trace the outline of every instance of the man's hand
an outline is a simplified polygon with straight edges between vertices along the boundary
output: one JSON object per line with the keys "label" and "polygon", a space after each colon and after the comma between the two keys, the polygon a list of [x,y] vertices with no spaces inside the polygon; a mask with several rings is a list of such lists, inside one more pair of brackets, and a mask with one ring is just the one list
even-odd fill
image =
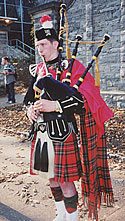
{"label": "man's hand", "polygon": [[36,121],[39,115],[39,111],[35,111],[33,105],[31,105],[27,110],[27,115],[28,117],[31,122],[32,124],[34,120],[35,121]]}
{"label": "man's hand", "polygon": [[56,101],[52,101],[44,99],[39,99],[41,100],[36,101],[33,106],[35,111],[46,112],[52,112],[56,110]]}

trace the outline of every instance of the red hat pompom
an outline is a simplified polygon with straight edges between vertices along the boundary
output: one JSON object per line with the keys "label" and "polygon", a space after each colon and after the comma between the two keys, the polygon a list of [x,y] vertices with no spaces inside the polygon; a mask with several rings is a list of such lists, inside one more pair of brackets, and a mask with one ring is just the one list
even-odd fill
{"label": "red hat pompom", "polygon": [[49,28],[53,28],[52,20],[50,16],[49,15],[45,15],[41,17],[40,22],[42,25],[42,27],[47,29],[47,28],[51,29]]}
{"label": "red hat pompom", "polygon": [[51,17],[49,15],[45,15],[40,18],[40,23],[43,24],[43,23],[48,21],[52,21]]}

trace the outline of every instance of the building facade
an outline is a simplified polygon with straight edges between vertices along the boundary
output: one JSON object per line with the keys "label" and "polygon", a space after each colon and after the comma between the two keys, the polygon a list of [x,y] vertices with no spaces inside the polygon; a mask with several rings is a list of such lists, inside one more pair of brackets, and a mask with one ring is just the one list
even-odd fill
{"label": "building facade", "polygon": [[31,38],[30,34],[32,26],[33,26],[32,23],[30,14],[28,12],[29,9],[34,6],[35,3],[33,1],[27,0],[28,1],[20,0],[0,0],[0,41],[1,45],[0,52],[0,56],[8,54],[7,53],[7,45],[10,44],[13,39],[15,40],[16,39],[26,44],[31,45],[32,45]]}

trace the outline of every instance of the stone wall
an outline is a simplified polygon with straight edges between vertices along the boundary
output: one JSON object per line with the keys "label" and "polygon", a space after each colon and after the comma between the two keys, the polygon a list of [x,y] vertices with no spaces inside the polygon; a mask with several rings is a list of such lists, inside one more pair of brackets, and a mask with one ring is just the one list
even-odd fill
{"label": "stone wall", "polygon": [[110,107],[117,108],[125,109],[125,92],[123,91],[116,91],[118,92],[112,91],[103,91],[102,90],[101,95],[105,101]]}
{"label": "stone wall", "polygon": [[[125,79],[125,0],[122,0],[121,3],[121,20],[120,24],[121,32],[120,38],[121,36],[121,46],[120,50],[121,58],[120,56],[121,60],[120,58],[121,64],[120,75],[121,79]],[[125,84],[123,84],[123,87],[125,87]],[[122,81],[121,83],[123,83]]]}
{"label": "stone wall", "polygon": [[[77,34],[78,32],[83,35],[83,40],[94,40],[94,41],[102,39],[105,33],[109,34],[111,37],[110,41],[106,45],[99,56],[99,60],[101,76],[101,90],[119,90],[119,83],[121,80],[120,76],[121,60],[120,47],[121,49],[121,28],[120,24],[121,16],[121,1],[119,0],[110,1],[104,0],[96,1],[98,0],[88,0],[84,1],[80,0],[74,3],[73,7],[69,9],[68,13],[69,21],[70,21],[69,26],[69,31],[73,34],[70,34],[71,38]],[[85,64],[91,59],[91,57],[97,46],[87,45],[86,47],[82,47],[79,54],[80,57]],[[123,89],[125,88],[120,88]]]}

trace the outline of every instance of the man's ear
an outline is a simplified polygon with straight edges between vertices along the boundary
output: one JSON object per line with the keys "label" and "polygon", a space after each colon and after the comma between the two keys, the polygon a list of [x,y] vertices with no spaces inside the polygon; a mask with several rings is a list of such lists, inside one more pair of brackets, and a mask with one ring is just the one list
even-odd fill
{"label": "man's ear", "polygon": [[58,41],[54,41],[53,44],[54,48],[57,49],[59,44]]}

